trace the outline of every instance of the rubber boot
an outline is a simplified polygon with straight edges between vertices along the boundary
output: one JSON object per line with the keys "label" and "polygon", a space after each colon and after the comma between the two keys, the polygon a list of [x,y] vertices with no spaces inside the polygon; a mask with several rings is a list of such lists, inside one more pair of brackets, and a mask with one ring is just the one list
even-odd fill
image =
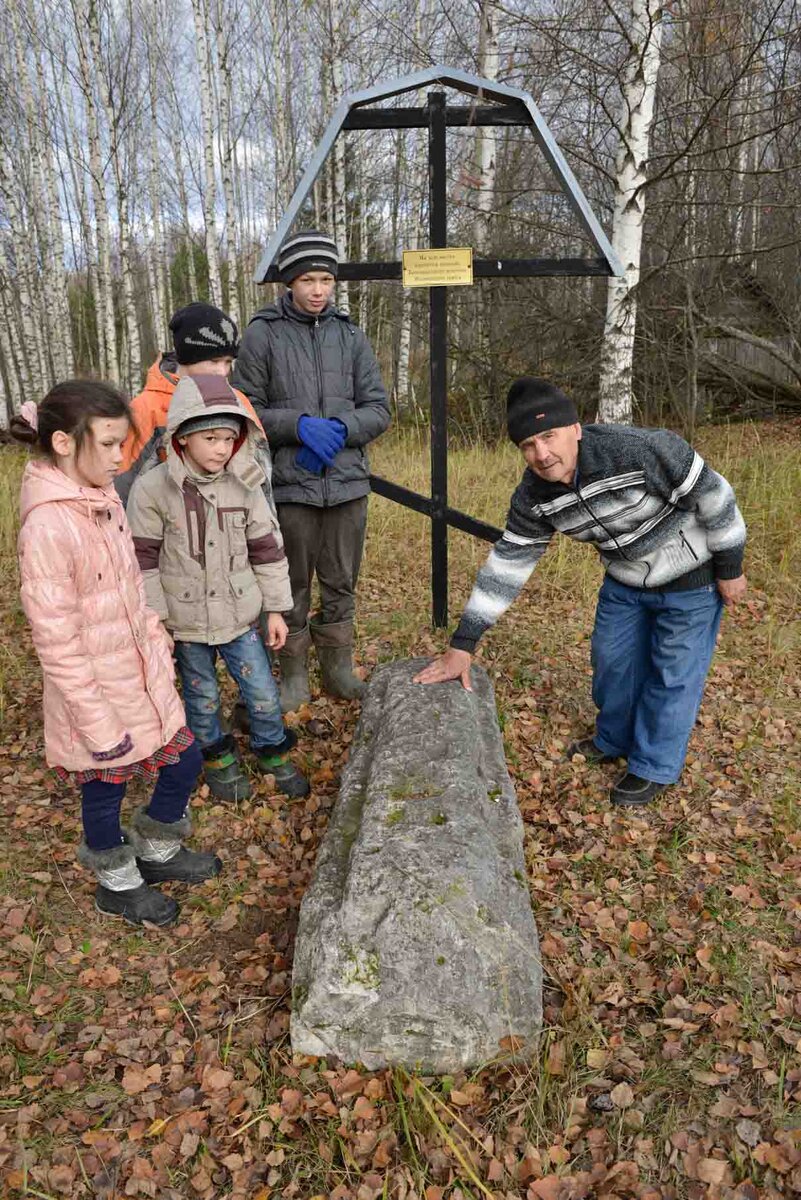
{"label": "rubber boot", "polygon": [[311,642],[309,627],[307,626],[297,632],[288,635],[285,645],[278,655],[281,672],[279,692],[282,713],[295,712],[305,703],[309,703],[311,699],[308,677],[308,653]]}
{"label": "rubber boot", "polygon": [[297,743],[297,736],[293,730],[287,728],[283,742],[275,746],[264,746],[254,751],[259,771],[264,774],[272,774],[275,778],[277,791],[286,795],[291,799],[304,797],[309,794],[310,788],[308,780],[292,763],[289,756],[291,750]]}
{"label": "rubber boot", "polygon": [[366,684],[353,673],[352,655],[353,643],[353,623],[349,621],[326,624],[321,624],[311,620],[310,625],[311,634],[320,664],[323,690],[331,695],[348,700],[359,699],[364,695]]}
{"label": "rubber boot", "polygon": [[103,850],[93,850],[82,842],[77,856],[80,863],[94,873],[98,883],[95,895],[95,906],[101,913],[120,916],[130,924],[141,925],[146,922],[158,926],[169,926],[177,920],[180,907],[173,899],[148,886],[140,873],[133,846],[125,844]]}
{"label": "rubber boot", "polygon": [[204,762],[204,776],[211,792],[215,797],[230,801],[238,801],[248,798],[250,794],[250,784],[240,762],[235,742],[231,734],[226,734],[222,739],[202,750]]}
{"label": "rubber boot", "polygon": [[197,883],[216,877],[222,869],[222,862],[214,853],[192,851],[183,846],[182,842],[191,832],[191,822],[187,813],[178,822],[168,823],[159,822],[148,815],[143,807],[135,811],[130,827],[125,834],[127,843],[133,847],[140,873],[146,883],[173,881]]}

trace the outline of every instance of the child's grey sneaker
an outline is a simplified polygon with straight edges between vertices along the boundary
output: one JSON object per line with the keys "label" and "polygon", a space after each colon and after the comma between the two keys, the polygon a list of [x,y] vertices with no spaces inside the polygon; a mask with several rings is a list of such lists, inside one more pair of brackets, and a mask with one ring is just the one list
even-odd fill
{"label": "child's grey sneaker", "polygon": [[162,927],[174,924],[179,914],[179,907],[176,901],[143,882],[137,888],[121,891],[113,891],[100,884],[96,890],[95,903],[97,910],[104,914],[121,916],[128,924],[139,925],[147,923]]}
{"label": "child's grey sneaker", "polygon": [[137,860],[142,877],[148,883],[175,881],[189,883],[198,883],[216,877],[222,871],[222,861],[215,853],[194,851],[181,846],[177,853],[165,862]]}

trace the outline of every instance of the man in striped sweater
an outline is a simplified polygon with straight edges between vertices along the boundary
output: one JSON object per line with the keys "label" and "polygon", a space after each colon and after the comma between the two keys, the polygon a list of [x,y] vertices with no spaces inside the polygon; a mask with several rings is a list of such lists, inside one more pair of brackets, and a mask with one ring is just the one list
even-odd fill
{"label": "man in striped sweater", "polygon": [[513,383],[507,399],[508,434],[521,449],[527,468],[513,496],[505,529],[480,571],[448,651],[417,676],[420,683],[459,679],[469,691],[472,654],[480,638],[515,600],[556,531],[596,547],[605,568],[592,638],[593,699],[598,709],[595,734],[572,743],[568,752],[598,763],[626,757],[628,770],[611,791],[612,803],[629,806],[645,805],[680,776],[715,645],[723,606],[736,604],[747,592],[742,563],[746,533],[731,487],[681,437],[669,431],[596,424],[581,426],[572,399],[545,380],[527,377]]}

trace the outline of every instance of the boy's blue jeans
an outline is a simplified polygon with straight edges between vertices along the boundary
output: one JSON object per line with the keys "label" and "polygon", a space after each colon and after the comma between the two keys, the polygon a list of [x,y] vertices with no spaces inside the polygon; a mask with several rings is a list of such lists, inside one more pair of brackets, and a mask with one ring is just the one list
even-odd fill
{"label": "boy's blue jeans", "polygon": [[277,686],[272,675],[268,654],[258,630],[255,626],[231,642],[214,646],[199,643],[175,641],[176,662],[181,679],[188,725],[203,750],[224,738],[220,717],[220,696],[215,667],[218,653],[237,684],[250,718],[251,744],[254,751],[259,752],[283,743],[285,732]]}
{"label": "boy's blue jeans", "polygon": [[723,604],[715,585],[684,591],[660,593],[623,586],[607,575],[600,590],[592,639],[593,699],[598,709],[594,742],[603,753],[627,758],[629,771],[647,780],[664,784],[677,782],[683,768],[688,742],[696,719],[721,620]]}

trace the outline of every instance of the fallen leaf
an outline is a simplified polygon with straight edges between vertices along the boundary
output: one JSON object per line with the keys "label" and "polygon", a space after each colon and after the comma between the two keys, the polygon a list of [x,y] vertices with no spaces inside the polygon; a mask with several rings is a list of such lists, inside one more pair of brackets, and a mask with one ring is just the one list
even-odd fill
{"label": "fallen leaf", "polygon": [[742,1119],[735,1126],[735,1131],[742,1142],[751,1148],[755,1147],[762,1139],[759,1125],[750,1120]]}
{"label": "fallen leaf", "polygon": [[628,1083],[622,1082],[612,1089],[609,1094],[613,1104],[618,1108],[625,1109],[631,1106],[634,1101],[634,1092]]}
{"label": "fallen leaf", "polygon": [[160,1082],[162,1074],[161,1064],[154,1064],[146,1068],[134,1065],[128,1066],[125,1070],[121,1081],[123,1089],[128,1095],[136,1095],[144,1091],[153,1084]]}
{"label": "fallen leaf", "polygon": [[529,1184],[527,1194],[527,1200],[559,1200],[563,1187],[563,1181],[558,1175],[550,1174]]}
{"label": "fallen leaf", "polygon": [[698,1179],[709,1184],[722,1184],[726,1179],[728,1171],[728,1163],[722,1160],[711,1158],[703,1158],[698,1161],[696,1170]]}
{"label": "fallen leaf", "polygon": [[564,1041],[559,1041],[551,1044],[549,1050],[545,1068],[548,1074],[555,1076],[562,1076],[565,1072],[566,1046]]}
{"label": "fallen leaf", "polygon": [[218,1091],[229,1087],[234,1079],[233,1073],[222,1068],[207,1065],[204,1069],[201,1082],[201,1090],[206,1093]]}

